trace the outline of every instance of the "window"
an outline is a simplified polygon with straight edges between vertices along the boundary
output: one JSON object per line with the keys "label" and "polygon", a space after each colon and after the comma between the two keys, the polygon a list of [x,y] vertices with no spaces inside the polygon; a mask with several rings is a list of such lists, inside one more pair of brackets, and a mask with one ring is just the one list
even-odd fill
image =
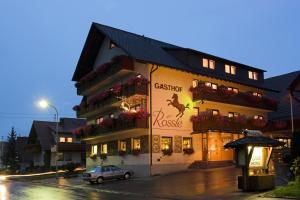
{"label": "window", "polygon": [[72,143],[73,142],[73,138],[72,137],[68,137],[67,139],[66,137],[66,140],[68,143]]}
{"label": "window", "polygon": [[237,94],[239,93],[239,90],[236,88],[228,87],[228,91],[232,91]]}
{"label": "window", "polygon": [[63,153],[64,161],[72,161],[72,153]]}
{"label": "window", "polygon": [[262,97],[262,94],[261,93],[253,92],[253,94],[252,92],[253,96]]}
{"label": "window", "polygon": [[197,116],[198,116],[200,111],[199,112],[199,107],[195,107],[193,108],[194,110],[194,115]]}
{"label": "window", "polygon": [[215,61],[213,60],[208,59],[204,58],[202,60],[202,64],[204,68],[216,69],[215,68]]}
{"label": "window", "polygon": [[126,141],[119,141],[119,151],[126,151]]}
{"label": "window", "polygon": [[66,138],[64,137],[60,137],[59,141],[62,142],[66,142]]}
{"label": "window", "polygon": [[[290,148],[291,146],[291,139],[287,138],[277,138],[278,141],[286,143],[284,145],[284,147]],[[283,147],[278,147],[281,148]]]}
{"label": "window", "polygon": [[96,124],[101,124],[103,121],[103,117],[99,117],[101,118],[96,119]]}
{"label": "window", "polygon": [[239,115],[239,113],[233,112],[229,112],[228,115],[229,118],[236,117],[240,116]]}
{"label": "window", "polygon": [[205,82],[205,85],[206,87],[210,87],[215,90],[218,88],[218,85],[210,82]]}
{"label": "window", "polygon": [[109,115],[112,120],[114,118],[114,114],[111,114]]}
{"label": "window", "polygon": [[108,148],[107,144],[101,144],[101,154],[107,154],[108,152]]}
{"label": "window", "polygon": [[91,151],[91,155],[97,155],[98,150],[98,146],[96,145],[92,145]]}
{"label": "window", "polygon": [[141,140],[136,138],[135,137],[132,141],[133,144],[132,149],[135,150],[140,150],[141,148]]}
{"label": "window", "polygon": [[112,49],[116,47],[117,47],[117,45],[111,41],[110,42],[110,49]]}
{"label": "window", "polygon": [[190,137],[184,137],[183,140],[183,149],[191,149],[192,147],[192,138]]}
{"label": "window", "polygon": [[248,72],[248,78],[254,80],[258,80],[258,73],[257,72],[249,71]]}
{"label": "window", "polygon": [[198,85],[198,81],[197,80],[193,80],[192,85],[193,88],[196,88]]}
{"label": "window", "polygon": [[172,148],[172,137],[162,137],[162,145],[161,149],[164,150],[171,150]]}
{"label": "window", "polygon": [[255,119],[263,120],[263,116],[259,115],[255,115],[254,118]]}
{"label": "window", "polygon": [[230,74],[235,75],[236,73],[236,67],[231,65],[225,64],[225,72]]}
{"label": "window", "polygon": [[219,115],[219,110],[212,110],[212,115]]}

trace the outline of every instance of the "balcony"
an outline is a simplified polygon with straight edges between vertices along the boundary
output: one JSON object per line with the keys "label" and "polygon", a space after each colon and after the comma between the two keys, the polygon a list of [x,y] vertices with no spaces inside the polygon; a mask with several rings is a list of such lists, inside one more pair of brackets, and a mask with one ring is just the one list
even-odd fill
{"label": "balcony", "polygon": [[233,91],[229,91],[226,86],[219,86],[218,89],[212,89],[211,87],[207,87],[204,83],[199,83],[197,87],[189,89],[193,94],[193,101],[205,101],[203,100],[218,102],[222,103],[231,104],[248,107],[258,108],[261,109],[275,111],[277,108],[277,102],[274,100],[270,98],[264,96],[260,97],[252,95],[252,93],[248,92],[244,92],[234,93]]}
{"label": "balcony", "polygon": [[134,98],[132,97],[143,98],[139,95],[148,95],[148,82],[146,78],[140,77],[135,77],[129,80],[125,83],[121,85],[116,85],[110,89],[97,94],[88,98],[88,100],[84,102],[79,105],[72,107],[77,113],[77,117],[85,118],[93,115],[120,107],[121,102],[120,97],[125,97]]}
{"label": "balcony", "polygon": [[230,117],[219,115],[212,115],[211,112],[202,112],[197,116],[193,116],[192,115],[191,120],[193,124],[193,131],[197,133],[201,133],[211,131],[225,132],[236,133],[241,133],[243,129],[250,129],[261,130],[266,126],[267,122],[264,120],[259,119],[247,118],[246,116],[242,115],[235,117]]}
{"label": "balcony", "polygon": [[132,74],[135,74],[134,69],[134,62],[132,58],[125,56],[115,56],[111,61],[111,62],[103,64],[80,79],[81,80],[74,85],[77,87],[77,93],[78,95],[87,96],[93,93],[99,88],[101,87],[109,84],[124,77],[128,76]]}
{"label": "balcony", "polygon": [[85,139],[93,137],[101,136],[102,135],[121,131],[135,129],[146,129],[149,127],[148,120],[148,116],[150,116],[146,113],[139,112],[137,113],[123,114],[128,116],[124,117],[121,116],[117,119],[106,119],[100,124],[87,125],[78,129],[74,130],[73,133],[78,138]]}

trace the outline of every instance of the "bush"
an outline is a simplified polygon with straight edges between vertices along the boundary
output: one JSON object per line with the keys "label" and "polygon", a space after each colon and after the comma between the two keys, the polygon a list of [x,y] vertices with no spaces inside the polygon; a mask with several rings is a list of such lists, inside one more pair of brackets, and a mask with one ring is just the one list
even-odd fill
{"label": "bush", "polygon": [[294,177],[295,175],[295,180],[296,184],[300,184],[300,157],[297,157],[292,163],[292,167],[291,165],[290,169],[293,173]]}

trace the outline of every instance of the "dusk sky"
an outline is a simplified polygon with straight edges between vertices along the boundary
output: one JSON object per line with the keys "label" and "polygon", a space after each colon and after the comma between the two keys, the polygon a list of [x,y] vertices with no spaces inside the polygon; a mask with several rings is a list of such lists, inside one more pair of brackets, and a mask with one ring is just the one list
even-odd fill
{"label": "dusk sky", "polygon": [[71,79],[90,27],[92,22],[97,22],[167,42],[194,49],[267,70],[264,76],[269,77],[298,70],[300,66],[298,58],[300,51],[300,1],[296,0],[259,0],[243,1],[239,0],[213,1],[191,0],[187,1],[161,0],[144,1],[138,0],[111,0],[107,1],[97,0],[80,1],[76,0],[53,0],[49,1],[37,0],[0,0],[0,78],[1,88],[0,111],[0,135],[5,138],[13,125],[18,133],[23,136],[28,135],[33,120],[54,120],[54,110],[41,110],[34,104],[42,97],[48,99],[59,109],[60,117],[74,117],[75,113],[71,108],[80,102],[80,98],[76,94],[74,84]]}

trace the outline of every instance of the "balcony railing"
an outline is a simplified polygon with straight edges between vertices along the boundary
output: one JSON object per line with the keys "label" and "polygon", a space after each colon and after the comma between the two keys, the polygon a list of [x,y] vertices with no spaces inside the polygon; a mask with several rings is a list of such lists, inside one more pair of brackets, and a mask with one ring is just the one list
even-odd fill
{"label": "balcony railing", "polygon": [[63,152],[67,151],[70,152],[74,152],[78,151],[80,152],[85,150],[85,144],[79,143],[58,143],[58,152]]}
{"label": "balcony railing", "polygon": [[134,63],[133,59],[127,56],[115,56],[111,61],[111,62],[103,64],[80,79],[81,80],[74,85],[77,87],[77,91],[78,95],[82,95],[86,93],[87,93],[88,90],[92,90],[90,92],[96,89],[99,84],[100,86],[102,82],[112,76],[117,77],[122,74],[123,71],[126,75],[125,71],[129,72],[134,70]]}
{"label": "balcony railing", "polygon": [[209,112],[204,112],[197,116],[192,116],[191,120],[193,123],[193,131],[201,133],[201,132],[214,131],[227,132],[236,133],[240,133],[245,129],[250,129],[261,130],[265,127],[267,123],[265,120],[249,118],[243,115],[235,117],[230,117],[219,115],[213,115]]}
{"label": "balcony railing", "polygon": [[137,113],[133,113],[125,114],[117,119],[104,119],[102,123],[100,124],[87,125],[83,127],[77,129],[73,131],[73,134],[77,136],[76,137],[84,139],[85,138],[94,137],[99,136],[103,134],[121,131],[132,129],[142,128],[144,129],[149,127],[148,120],[149,114],[148,114],[144,112],[139,112]]}
{"label": "balcony railing", "polygon": [[135,95],[148,95],[148,82],[147,80],[143,78],[138,78],[136,77],[132,80],[130,80],[126,83],[122,85],[117,85],[106,91],[97,94],[93,96],[89,97],[87,101],[81,103],[81,105],[74,106],[73,109],[77,112],[77,116],[80,117],[84,117],[86,114],[91,113],[95,113],[106,108],[107,107],[113,106],[115,103],[120,102],[120,98],[117,97],[129,97]]}
{"label": "balcony railing", "polygon": [[233,91],[229,91],[226,86],[219,86],[218,89],[211,89],[213,88],[207,86],[203,83],[197,85],[197,87],[189,89],[193,94],[193,100],[196,101],[203,101],[205,100],[218,102],[223,103],[249,107],[253,107],[268,110],[273,110],[273,111],[277,109],[277,102],[274,100],[268,97],[263,96],[261,97],[255,96],[249,92],[244,92],[234,93]]}

